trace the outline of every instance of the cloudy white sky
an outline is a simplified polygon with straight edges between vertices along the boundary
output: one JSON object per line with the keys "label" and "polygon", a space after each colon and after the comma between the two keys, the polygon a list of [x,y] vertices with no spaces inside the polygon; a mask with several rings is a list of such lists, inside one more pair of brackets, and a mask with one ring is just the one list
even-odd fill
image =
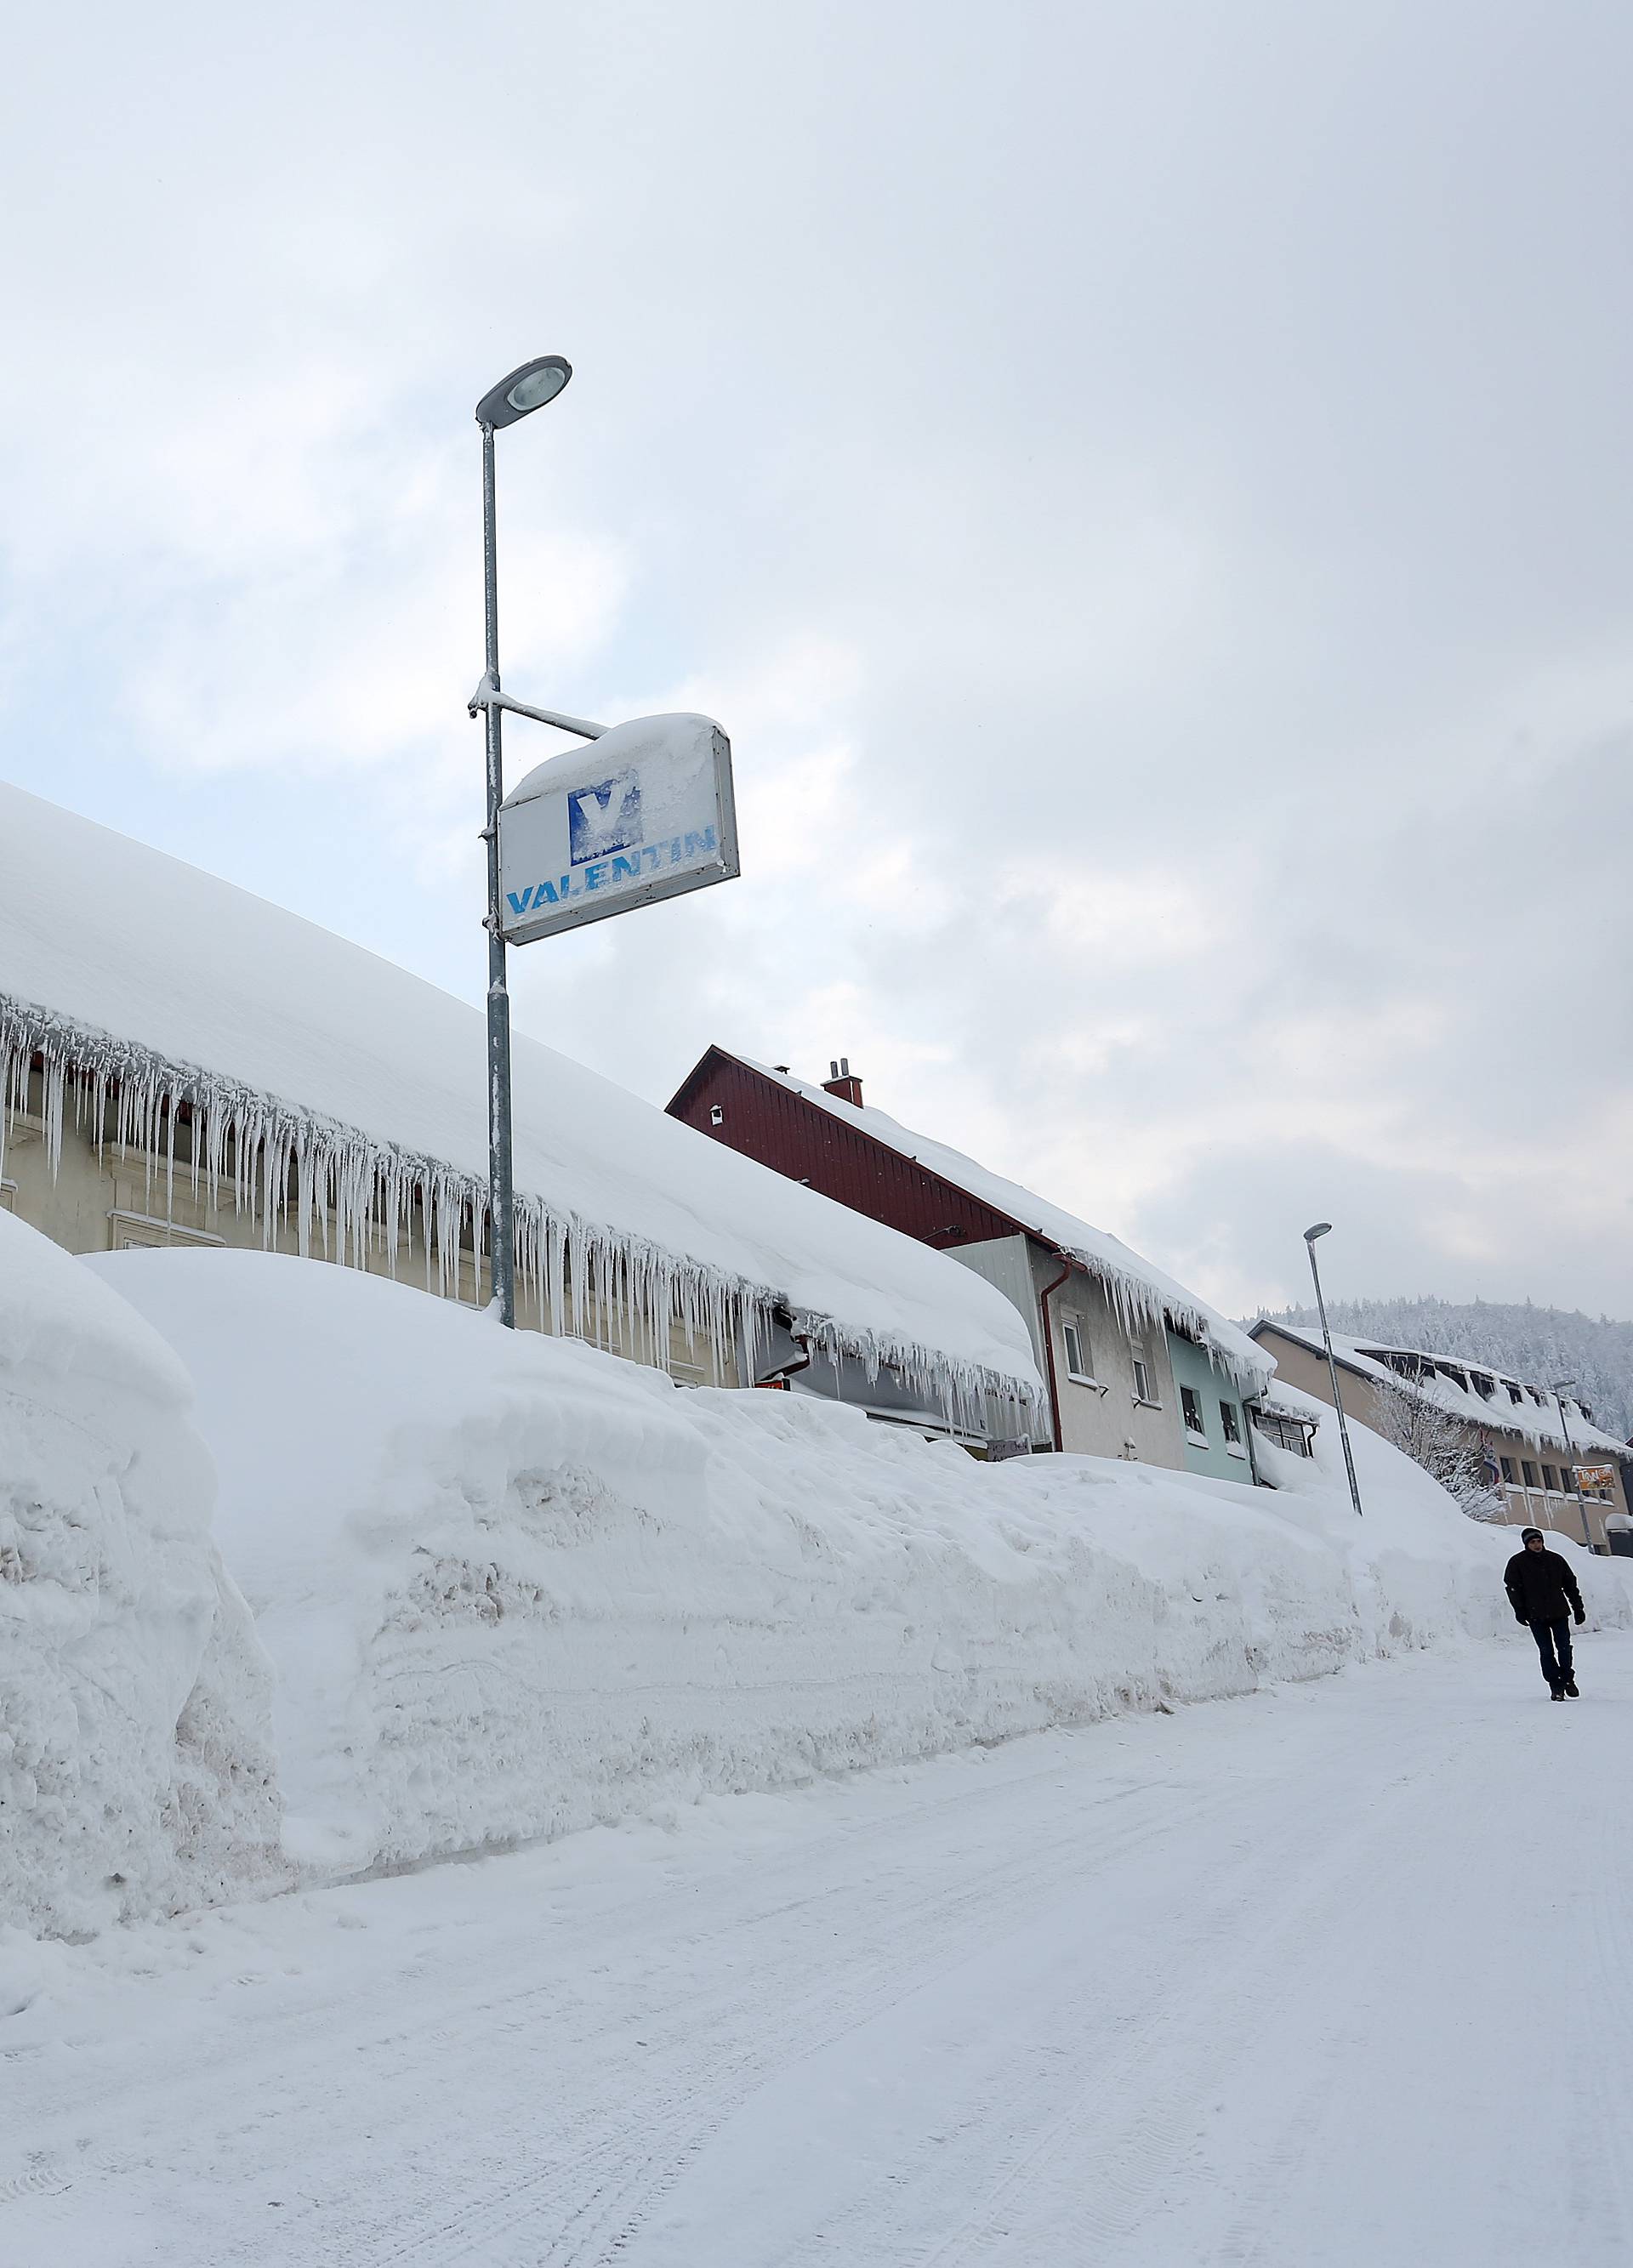
{"label": "cloudy white sky", "polygon": [[[1303,1292],[1301,1227],[1332,1218],[1326,1266],[1337,1291],[1526,1297],[1633,1314],[1629,917],[1633,779],[1633,504],[1629,480],[1632,16],[1610,0],[1009,5],[520,4],[107,8],[13,26],[0,99],[5,351],[0,357],[0,774],[280,900],[474,999],[483,981],[480,734],[462,706],[482,666],[477,395],[530,354],[565,352],[577,375],[558,405],[500,439],[504,670],[519,696],[601,717],[697,706],[726,723],[736,753],[744,879],[514,958],[518,1023],[659,1101],[709,1041],[819,1074],[844,1051],[876,1103],[1117,1230],[1232,1310]],[[513,726],[512,777],[552,740]]]}

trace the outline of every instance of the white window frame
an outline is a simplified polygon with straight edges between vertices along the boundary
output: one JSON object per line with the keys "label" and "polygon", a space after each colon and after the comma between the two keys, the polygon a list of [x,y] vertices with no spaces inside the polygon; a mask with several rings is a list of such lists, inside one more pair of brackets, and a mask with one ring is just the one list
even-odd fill
{"label": "white window frame", "polygon": [[1150,1366],[1144,1357],[1136,1355],[1132,1358],[1134,1381],[1131,1397],[1137,1406],[1160,1410],[1163,1406],[1151,1391]]}
{"label": "white window frame", "polygon": [[[1098,1390],[1098,1383],[1090,1367],[1083,1367],[1083,1348],[1089,1342],[1082,1314],[1075,1311],[1062,1311],[1060,1317],[1061,1340],[1066,1359],[1067,1375],[1073,1382]],[[1074,1360],[1074,1344],[1076,1356]]]}
{"label": "white window frame", "polygon": [[[1188,1442],[1201,1448],[1211,1448],[1212,1445],[1206,1431],[1204,1404],[1198,1390],[1183,1383],[1179,1386],[1180,1403],[1183,1429]],[[1186,1399],[1187,1395],[1197,1411],[1198,1422],[1193,1425]]]}
{"label": "white window frame", "polygon": [[[109,1211],[111,1249],[142,1249],[193,1247],[225,1248],[225,1239],[218,1234],[193,1229],[174,1222],[117,1207]],[[146,1233],[127,1236],[127,1230]]]}
{"label": "white window frame", "polygon": [[[1227,1454],[1245,1462],[1247,1455],[1243,1414],[1239,1405],[1227,1403],[1223,1396],[1218,1398],[1224,1449]],[[1238,1430],[1234,1440],[1230,1435],[1225,1413],[1228,1409],[1231,1412]]]}

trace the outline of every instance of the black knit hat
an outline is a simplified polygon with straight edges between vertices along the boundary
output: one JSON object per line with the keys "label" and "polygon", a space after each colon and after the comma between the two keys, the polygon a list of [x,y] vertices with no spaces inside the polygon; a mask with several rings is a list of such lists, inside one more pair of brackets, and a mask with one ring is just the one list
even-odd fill
{"label": "black knit hat", "polygon": [[1522,1543],[1527,1541],[1534,1535],[1539,1541],[1544,1541],[1543,1532],[1535,1527],[1527,1527],[1522,1529]]}

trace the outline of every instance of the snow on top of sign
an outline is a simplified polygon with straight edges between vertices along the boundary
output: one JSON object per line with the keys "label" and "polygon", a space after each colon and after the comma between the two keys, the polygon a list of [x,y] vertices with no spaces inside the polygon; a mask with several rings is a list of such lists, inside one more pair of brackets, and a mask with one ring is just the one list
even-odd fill
{"label": "snow on top of sign", "polygon": [[[1334,1355],[1364,1374],[1415,1395],[1472,1425],[1519,1433],[1540,1445],[1564,1449],[1567,1446],[1554,1395],[1546,1387],[1526,1382],[1480,1360],[1384,1345],[1374,1339],[1357,1340],[1334,1332],[1332,1341]],[[1620,1452],[1627,1445],[1594,1425],[1569,1395],[1570,1447],[1578,1453],[1586,1448]],[[1324,1358],[1326,1352],[1319,1332],[1278,1322],[1270,1327]],[[1393,1353],[1433,1367],[1433,1376],[1404,1377],[1388,1363]],[[1474,1374],[1492,1381],[1493,1393],[1489,1400],[1477,1392],[1471,1382]],[[1470,1383],[1461,1387],[1449,1372],[1456,1372]],[[1523,1398],[1516,1403],[1511,1389],[1518,1389]]]}
{"label": "snow on top of sign", "polygon": [[1083,1265],[1133,1316],[1160,1324],[1164,1316],[1203,1344],[1215,1362],[1251,1393],[1265,1388],[1275,1365],[1247,1336],[1181,1285],[1111,1233],[1098,1229],[949,1146],[907,1128],[873,1106],[856,1106],[816,1084],[740,1057],[759,1074],[823,1108],[1016,1221],[1019,1226]]}
{"label": "snow on top of sign", "polygon": [[[116,1101],[120,1136],[160,1158],[181,1102],[194,1108],[207,1174],[259,1219],[268,1203],[299,1220],[301,1246],[328,1248],[332,1214],[344,1257],[360,1261],[380,1238],[390,1254],[418,1204],[447,1284],[462,1227],[485,1228],[486,1031],[481,1012],[372,954],[218,879],[0,783],[0,1101],[17,1104],[36,1052],[47,1060],[47,1145],[60,1145],[62,1113]],[[583,1066],[520,1035],[514,1042],[515,1176],[520,1256],[561,1329],[565,1278],[666,1346],[673,1312],[723,1359],[740,1329],[754,1336],[778,1305],[792,1307],[818,1344],[891,1363],[914,1389],[962,1416],[993,1387],[1031,1402],[1040,1390],[1023,1322],[1001,1294],[941,1256],[716,1145]]]}
{"label": "snow on top of sign", "polygon": [[713,718],[690,712],[673,712],[631,719],[608,729],[587,747],[570,748],[545,759],[528,771],[507,794],[502,807],[508,811],[542,796],[559,793],[611,776],[630,766],[661,758],[698,774],[713,768],[715,735],[723,730]]}

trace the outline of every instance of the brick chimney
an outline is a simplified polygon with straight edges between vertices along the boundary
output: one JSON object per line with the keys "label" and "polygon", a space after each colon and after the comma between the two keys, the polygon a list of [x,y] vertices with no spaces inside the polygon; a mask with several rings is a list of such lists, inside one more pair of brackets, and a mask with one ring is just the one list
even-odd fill
{"label": "brick chimney", "polygon": [[831,1060],[831,1077],[822,1084],[824,1091],[846,1101],[860,1109],[863,1106],[861,1078],[852,1074],[847,1057],[841,1057],[837,1060]]}

